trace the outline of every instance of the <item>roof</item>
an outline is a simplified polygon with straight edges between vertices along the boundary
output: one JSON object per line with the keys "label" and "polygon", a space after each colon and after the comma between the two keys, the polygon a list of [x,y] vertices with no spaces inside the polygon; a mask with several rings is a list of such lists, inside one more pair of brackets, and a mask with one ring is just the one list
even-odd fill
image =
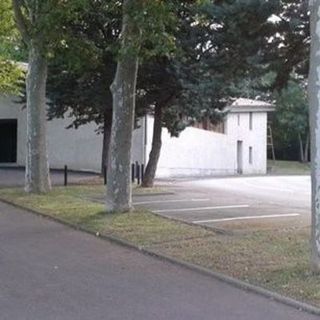
{"label": "roof", "polygon": [[239,98],[233,102],[229,108],[228,108],[230,112],[238,113],[239,112],[271,112],[275,110],[275,106],[273,104],[258,100],[247,99],[243,98]]}

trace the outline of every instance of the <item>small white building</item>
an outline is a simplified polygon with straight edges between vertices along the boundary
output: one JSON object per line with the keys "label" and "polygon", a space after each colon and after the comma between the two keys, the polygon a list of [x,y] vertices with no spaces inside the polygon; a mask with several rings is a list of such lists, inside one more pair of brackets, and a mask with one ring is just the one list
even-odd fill
{"label": "small white building", "polygon": [[[188,127],[180,134],[179,138],[171,137],[166,129],[163,130],[162,141],[162,148],[156,177],[200,176],[246,174],[266,174],[266,167],[267,113],[274,110],[274,106],[257,100],[238,99],[230,108],[223,124],[215,127],[207,123],[200,124],[195,127]],[[65,119],[56,119],[48,122],[48,147],[49,163],[51,168],[61,168],[65,165],[74,170],[100,171],[102,149],[102,136],[96,134],[96,127],[94,123],[82,126],[77,129],[66,129],[72,119]],[[12,99],[0,97],[0,165],[24,166],[26,157],[26,111]],[[134,131],[132,161],[146,164],[151,149],[153,128],[153,119],[150,115],[141,120],[140,127]]]}

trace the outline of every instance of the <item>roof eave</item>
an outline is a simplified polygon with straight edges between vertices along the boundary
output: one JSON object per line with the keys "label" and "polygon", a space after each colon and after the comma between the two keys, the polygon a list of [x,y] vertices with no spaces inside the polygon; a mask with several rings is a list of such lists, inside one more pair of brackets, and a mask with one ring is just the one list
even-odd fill
{"label": "roof eave", "polygon": [[270,105],[271,106],[263,106],[265,107],[257,106],[250,106],[232,107],[228,108],[227,111],[231,113],[238,113],[255,112],[273,112],[275,111],[275,107]]}

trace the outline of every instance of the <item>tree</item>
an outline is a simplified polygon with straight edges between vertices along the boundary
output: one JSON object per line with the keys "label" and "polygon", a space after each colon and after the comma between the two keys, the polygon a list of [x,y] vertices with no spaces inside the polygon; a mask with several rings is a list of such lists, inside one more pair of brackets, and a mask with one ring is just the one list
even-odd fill
{"label": "tree", "polygon": [[108,164],[108,176],[109,181],[107,191],[107,211],[129,211],[132,209],[131,172],[131,164],[132,133],[134,126],[134,119],[136,100],[136,87],[139,62],[139,58],[147,58],[156,55],[162,55],[170,52],[172,45],[172,37],[166,31],[166,26],[171,19],[171,14],[165,1],[157,1],[151,2],[140,0],[124,0],[123,4],[122,27],[120,39],[120,49],[118,57],[116,74],[111,89],[113,96],[113,119],[111,135],[110,152],[110,160]]}
{"label": "tree", "polygon": [[136,84],[138,71],[139,57],[138,53],[139,49],[139,43],[134,43],[133,39],[137,38],[140,32],[139,27],[134,20],[130,13],[134,2],[129,0],[124,0],[123,5],[123,18],[121,36],[121,48],[123,51],[123,56],[119,58],[115,79],[111,87],[113,98],[113,121],[111,135],[110,154],[111,158],[108,167],[108,172],[109,180],[107,192],[107,210],[114,211],[130,211],[132,206],[131,199],[131,190],[130,173],[132,134],[134,126]]}
{"label": "tree", "polygon": [[319,15],[320,5],[320,0],[312,0],[310,3],[310,10],[311,14],[310,18],[311,32],[311,46],[310,63],[308,89],[310,112],[311,147],[311,171],[312,193],[312,207],[311,240],[311,266],[313,271],[320,274],[320,191],[320,158],[319,154],[320,142],[320,80],[320,19]]}
{"label": "tree", "polygon": [[51,187],[47,152],[46,131],[46,86],[48,57],[53,51],[55,46],[59,45],[63,45],[63,22],[68,18],[72,17],[77,7],[81,2],[73,1],[72,4],[55,0],[29,1],[12,0],[14,14],[17,27],[28,50],[28,69],[26,83],[27,105],[27,146],[26,175],[25,188],[26,192],[33,192],[37,193],[49,191]]}
{"label": "tree", "polygon": [[259,50],[265,34],[264,30],[269,24],[267,20],[275,9],[276,0],[265,3],[255,1],[241,2],[237,1],[201,2],[196,3],[185,1],[176,6],[177,25],[175,36],[179,52],[174,56],[156,63],[160,65],[156,81],[152,77],[147,80],[150,88],[145,90],[152,93],[149,97],[159,96],[158,100],[153,100],[154,112],[154,127],[152,147],[143,183],[143,187],[152,187],[160,154],[161,146],[161,133],[162,127],[167,127],[172,136],[176,136],[187,126],[195,122],[209,119],[213,124],[222,120],[224,113],[220,111],[226,106],[230,98],[243,93],[239,86],[247,76],[249,72],[253,73]]}
{"label": "tree", "polygon": [[88,58],[85,52],[78,51],[71,58],[73,61],[78,53],[82,65],[74,67],[70,67],[70,59],[64,54],[58,55],[49,66],[50,73],[48,79],[48,96],[50,100],[48,114],[49,120],[56,118],[71,117],[70,125],[66,128],[77,128],[82,125],[92,122],[96,123],[97,127],[97,134],[103,134],[102,156],[101,163],[101,174],[107,165],[109,144],[111,131],[112,117],[112,97],[109,88],[114,77],[116,64],[112,56],[100,54],[95,56],[92,49]]}
{"label": "tree", "polygon": [[[226,2],[218,6],[212,5],[203,6],[194,1],[181,1],[172,6],[176,24],[173,34],[179,50],[173,54],[151,57],[149,52],[141,62],[138,83],[136,116],[141,116],[147,112],[155,114],[154,131],[151,151],[143,183],[144,186],[152,186],[161,149],[161,135],[162,127],[166,127],[172,136],[177,136],[186,126],[209,117],[212,122],[219,121],[223,114],[219,110],[226,104],[228,96],[241,94],[244,90],[235,87],[236,78],[243,80],[243,75],[249,71],[249,60],[258,50],[257,43],[261,42],[261,26],[270,15],[273,5],[257,5],[254,1],[249,5],[240,5],[235,1],[232,6]],[[109,127],[104,125],[103,118],[111,119],[110,96],[107,84],[111,83],[115,61],[115,40],[119,33],[120,17],[119,10],[110,10],[110,6],[96,1],[76,23],[67,26],[71,34],[61,56],[57,54],[54,63],[50,66],[49,89],[50,98],[53,102],[50,109],[49,117],[62,117],[67,111],[74,118],[73,127],[92,121],[104,129],[105,137],[109,135]],[[233,20],[242,12],[242,19],[234,25]],[[247,25],[251,22],[251,37],[247,36]],[[104,150],[107,149],[108,139],[104,139]],[[241,50],[240,44],[242,40],[247,45]],[[196,22],[200,15],[202,24]],[[211,28],[212,24],[220,27],[215,29]]]}
{"label": "tree", "polygon": [[289,137],[297,141],[299,145],[300,157],[300,162],[308,162],[309,154],[309,141],[310,137],[309,132],[309,126],[308,119],[309,115],[307,94],[306,87],[303,82],[304,81],[290,80],[286,88],[282,89],[280,93],[276,94],[276,103],[277,107],[275,115],[275,121],[278,125],[278,130],[283,133],[286,132]]}
{"label": "tree", "polygon": [[272,17],[274,22],[269,25],[268,33],[262,48],[265,63],[269,71],[275,72],[276,76],[270,90],[280,90],[287,86],[290,79],[290,75],[294,72],[306,79],[308,75],[309,60],[308,59],[310,47],[309,48],[310,38],[309,17],[308,4],[308,0],[281,0]]}
{"label": "tree", "polygon": [[76,21],[71,21],[65,25],[65,41],[66,45],[55,52],[55,56],[50,60],[47,90],[50,103],[48,114],[49,119],[67,117],[72,119],[68,128],[76,128],[90,122],[95,122],[97,126],[97,134],[103,134],[103,140],[101,166],[101,174],[107,165],[112,119],[112,96],[109,88],[114,78],[116,67],[116,60],[115,53],[118,46],[117,42],[121,20],[121,6],[112,2],[98,1],[88,1],[88,7],[81,13]]}

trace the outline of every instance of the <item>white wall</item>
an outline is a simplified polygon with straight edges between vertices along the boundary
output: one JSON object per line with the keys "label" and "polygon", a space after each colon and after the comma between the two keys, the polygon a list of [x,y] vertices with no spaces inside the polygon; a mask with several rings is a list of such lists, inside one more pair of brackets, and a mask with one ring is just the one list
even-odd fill
{"label": "white wall", "polygon": [[[161,154],[156,175],[160,178],[184,176],[232,175],[237,173],[237,140],[243,141],[243,174],[262,174],[266,173],[266,132],[267,116],[266,112],[253,112],[252,131],[249,127],[249,113],[230,113],[227,116],[225,125],[226,129],[226,134],[222,134],[191,127],[187,128],[180,134],[179,138],[171,137],[167,130],[163,128]],[[149,155],[151,149],[153,130],[153,118],[149,116],[147,124],[147,155]],[[252,164],[249,163],[249,147],[252,147]],[[240,123],[238,126],[238,114],[240,117]]]}
{"label": "white wall", "polygon": [[[245,113],[229,113],[227,117],[227,133],[230,145],[233,145],[233,156],[236,160],[237,154],[237,140],[243,141],[243,174],[266,174],[266,163],[267,159],[266,148],[267,120],[267,112],[254,112],[252,115],[252,131],[249,127],[249,112]],[[249,147],[252,147],[253,153],[252,164],[249,163]],[[240,116],[240,123],[238,126],[238,116]]]}
{"label": "white wall", "polygon": [[[65,164],[71,169],[78,170],[100,171],[102,152],[103,135],[96,133],[97,126],[93,123],[81,126],[77,130],[73,129],[65,129],[71,123],[72,119],[68,118],[65,119],[56,119],[48,122],[47,131],[47,136],[49,163],[51,168],[63,168]],[[0,97],[0,119],[18,119],[18,132],[17,136],[18,141],[17,152],[17,165],[24,166],[26,157],[26,109],[22,110],[20,105],[13,103],[11,99]],[[143,139],[143,132],[142,128],[134,131],[133,140],[134,143],[132,161],[136,161],[143,162],[142,154],[143,143],[139,141]]]}
{"label": "white wall", "polygon": [[[162,140],[163,144],[157,173],[157,177],[187,176],[197,176],[235,174],[237,170],[237,140],[243,140],[243,174],[262,174],[266,172],[266,134],[267,116],[266,112],[253,112],[253,129],[249,130],[249,112],[240,113],[229,113],[226,120],[226,135],[190,127],[184,130],[179,138],[171,137],[166,129],[163,130]],[[77,129],[65,129],[70,123],[72,119],[66,119],[58,119],[48,122],[48,147],[49,161],[51,168],[61,168],[66,164],[70,169],[81,170],[100,171],[102,149],[102,136],[95,133],[96,125],[90,124],[82,126]],[[0,119],[18,119],[18,129],[17,164],[24,165],[26,156],[26,110],[22,110],[20,106],[14,103],[8,98],[0,97]],[[153,118],[148,115],[147,120],[143,119],[139,122],[140,127],[134,131],[133,140],[132,161],[146,164],[151,148],[153,129]],[[249,146],[253,147],[253,164],[249,163]],[[238,125],[238,114],[240,115],[240,125]]]}
{"label": "white wall", "polygon": [[[235,165],[233,151],[232,147],[226,135],[190,127],[188,127],[180,134],[179,138],[171,137],[167,130],[163,128],[161,153],[157,173],[157,177],[190,176],[205,176],[212,175],[235,174]],[[148,117],[148,129],[147,133],[148,139],[148,146],[147,150],[149,155],[152,139],[153,117]]]}

